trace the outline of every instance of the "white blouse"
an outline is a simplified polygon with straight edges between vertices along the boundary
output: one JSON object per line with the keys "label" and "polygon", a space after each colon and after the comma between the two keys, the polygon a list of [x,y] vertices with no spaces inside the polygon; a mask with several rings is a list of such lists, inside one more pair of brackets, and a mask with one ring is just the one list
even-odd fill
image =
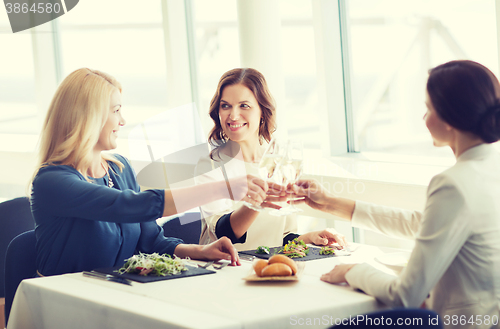
{"label": "white blouse", "polygon": [[427,202],[423,213],[385,207],[357,201],[352,220],[352,225],[361,228],[369,229],[393,236],[415,238],[416,243],[406,268],[396,277],[379,271],[367,264],[356,265],[346,275],[346,279],[351,286],[362,290],[391,306],[419,307],[430,293],[426,306],[438,312],[443,318],[445,325],[453,326],[452,317],[456,316],[470,320],[473,315],[474,320],[458,327],[491,327],[483,319],[495,316],[498,324],[500,297],[500,155],[491,144],[482,144],[468,150],[459,156],[455,165],[432,179],[427,192]]}
{"label": "white blouse", "polygon": [[[266,209],[260,213],[247,231],[246,243],[238,243],[234,245],[238,251],[255,249],[261,245],[272,247],[281,246],[283,243],[283,238],[290,233],[296,233],[297,229],[297,224],[296,215],[281,216],[281,217],[269,215],[269,210]],[[240,152],[236,158],[232,158],[220,152],[221,161],[214,161],[207,157],[201,158],[196,169],[196,175],[195,182],[199,184],[233,178],[250,174],[259,177],[258,168],[258,164],[243,162]],[[219,219],[224,215],[232,212],[244,206],[241,201],[235,201],[228,199],[224,199],[207,204],[201,207],[202,219],[202,232],[200,238],[200,244],[207,244],[217,240],[217,236],[215,232],[216,225]],[[226,174],[224,178],[224,169]]]}

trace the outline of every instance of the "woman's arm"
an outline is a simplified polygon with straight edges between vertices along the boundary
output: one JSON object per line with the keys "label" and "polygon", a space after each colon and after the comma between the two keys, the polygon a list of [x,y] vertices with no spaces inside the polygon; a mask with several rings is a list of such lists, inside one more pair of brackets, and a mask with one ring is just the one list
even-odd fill
{"label": "woman's arm", "polygon": [[351,220],[355,206],[355,202],[356,201],[344,198],[336,197],[328,191],[318,182],[314,180],[299,180],[295,185],[291,186],[292,190],[291,192],[297,197],[304,197],[300,200],[294,201],[295,204],[307,203],[311,208],[323,211],[344,219]]}
{"label": "woman's arm", "polygon": [[240,265],[238,254],[236,250],[229,239],[224,237],[206,245],[184,244],[181,239],[169,237],[165,238],[161,229],[155,222],[148,222],[146,223],[141,223],[141,236],[137,246],[138,250],[148,253],[157,252],[161,253],[174,254],[182,258],[188,257],[192,259],[211,260],[230,260],[232,265]]}
{"label": "woman's arm", "polygon": [[252,210],[245,206],[241,206],[240,208],[233,212],[230,216],[230,224],[236,238],[241,238],[248,230],[258,216],[259,212]]}
{"label": "woman's arm", "polygon": [[415,241],[415,245],[406,268],[398,278],[380,271],[367,264],[361,264],[353,266],[343,265],[336,267],[329,273],[322,277],[322,280],[334,283],[347,281],[352,287],[360,289],[391,306],[419,307],[430,291],[441,278],[455,258],[466,241],[471,231],[470,226],[470,219],[474,216],[468,212],[464,197],[452,182],[444,177],[437,176],[431,181],[428,192],[428,197],[420,229]]}
{"label": "woman's arm", "polygon": [[207,245],[193,245],[179,244],[175,249],[175,255],[176,255],[182,258],[189,257],[192,259],[213,260],[218,260],[223,259],[231,261],[231,265],[241,265],[239,260],[238,253],[228,238],[224,237]]}
{"label": "woman's arm", "polygon": [[[52,166],[41,169],[33,181],[31,199],[33,214],[39,213],[45,216],[70,217],[76,217],[91,220],[122,223],[134,223],[152,221],[162,216],[164,199],[163,190],[150,190],[142,192],[137,192],[124,186],[125,190],[120,190],[87,182],[82,175],[72,168],[67,166]],[[121,180],[120,184],[127,184]]]}
{"label": "woman's arm", "polygon": [[225,186],[225,182],[211,182],[213,183],[208,183],[191,187],[182,188],[169,190],[169,189],[164,190],[165,199],[163,217],[174,215],[217,200],[225,198],[224,190]]}
{"label": "woman's arm", "polygon": [[420,226],[422,215],[420,212],[382,206],[336,197],[326,190],[316,180],[300,180],[297,186],[292,186],[294,195],[305,198],[295,203],[305,203],[315,209],[330,213],[336,216],[352,221],[352,225],[359,228],[367,229],[391,236],[402,238],[414,238]]}
{"label": "woman's arm", "polygon": [[229,179],[229,183],[224,180],[215,181],[211,181],[193,186],[189,187],[169,190],[165,190],[165,202],[163,216],[169,216],[184,212],[193,208],[201,206],[221,199],[228,198],[228,184],[230,185],[233,197],[235,201],[244,200],[255,205],[260,205],[267,197],[266,193],[268,188],[267,183],[261,179],[251,175],[246,175]]}

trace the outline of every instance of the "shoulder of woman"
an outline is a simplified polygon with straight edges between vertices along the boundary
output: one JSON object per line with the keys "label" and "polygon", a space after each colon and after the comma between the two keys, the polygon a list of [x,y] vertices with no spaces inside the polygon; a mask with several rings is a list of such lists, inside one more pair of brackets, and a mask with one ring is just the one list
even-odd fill
{"label": "shoulder of woman", "polygon": [[427,192],[428,197],[435,195],[439,194],[446,193],[447,197],[451,197],[459,199],[465,199],[469,196],[471,192],[477,191],[474,186],[470,192],[471,185],[468,178],[463,176],[463,171],[456,168],[452,167],[437,175],[433,177],[429,185]]}
{"label": "shoulder of woman", "polygon": [[74,168],[70,166],[66,165],[48,165],[39,169],[39,170],[36,176],[38,177],[44,175],[55,175],[67,173],[73,174],[77,174],[79,176],[83,178],[83,176]]}
{"label": "shoulder of woman", "polygon": [[111,154],[114,158],[120,162],[125,165],[130,165],[129,160],[125,157],[119,154],[115,153]]}
{"label": "shoulder of woman", "polygon": [[81,181],[85,179],[82,174],[72,167],[65,165],[49,165],[40,169],[35,177],[33,181],[33,189],[47,187],[53,188],[62,184],[66,184],[68,181],[75,180]]}
{"label": "shoulder of woman", "polygon": [[119,154],[111,154],[112,157],[123,165],[123,170],[120,170],[120,169],[117,164],[112,162],[113,161],[108,161],[108,163],[112,168],[115,173],[119,173],[125,171],[129,171],[133,170],[130,161],[125,157]]}
{"label": "shoulder of woman", "polygon": [[454,184],[454,177],[455,175],[453,171],[453,167],[452,167],[438,174],[433,177],[432,178],[429,184],[429,186],[443,185],[447,185]]}

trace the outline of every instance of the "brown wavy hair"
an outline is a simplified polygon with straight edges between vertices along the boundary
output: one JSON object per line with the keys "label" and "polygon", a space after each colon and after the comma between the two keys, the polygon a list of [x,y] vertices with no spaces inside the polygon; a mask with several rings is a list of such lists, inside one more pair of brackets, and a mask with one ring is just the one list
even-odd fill
{"label": "brown wavy hair", "polygon": [[251,68],[236,68],[224,73],[220,79],[215,93],[210,104],[209,114],[214,122],[214,126],[210,132],[208,137],[210,145],[216,148],[209,154],[213,161],[214,154],[218,156],[219,151],[222,146],[227,143],[228,139],[224,133],[219,118],[219,110],[223,89],[227,86],[239,84],[243,85],[252,91],[260,107],[262,115],[261,120],[261,124],[259,128],[259,142],[262,144],[264,140],[270,142],[272,133],[276,130],[276,106],[275,101],[270,92],[266,81],[261,72]]}

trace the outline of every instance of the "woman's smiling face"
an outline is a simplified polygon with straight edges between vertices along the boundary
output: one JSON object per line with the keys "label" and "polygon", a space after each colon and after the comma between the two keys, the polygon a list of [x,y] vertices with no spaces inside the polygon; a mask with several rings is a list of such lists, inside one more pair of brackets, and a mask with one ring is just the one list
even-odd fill
{"label": "woman's smiling face", "polygon": [[111,96],[110,101],[110,105],[107,120],[102,129],[100,135],[98,142],[96,146],[96,150],[100,151],[107,150],[111,150],[117,148],[117,142],[118,132],[121,126],[125,125],[125,121],[121,114],[121,95],[119,91],[115,90]]}
{"label": "woman's smiling face", "polygon": [[230,140],[237,142],[249,141],[253,139],[259,140],[259,131],[262,114],[260,107],[252,91],[242,84],[228,85],[223,89],[221,99],[219,106],[219,118],[223,130]]}

